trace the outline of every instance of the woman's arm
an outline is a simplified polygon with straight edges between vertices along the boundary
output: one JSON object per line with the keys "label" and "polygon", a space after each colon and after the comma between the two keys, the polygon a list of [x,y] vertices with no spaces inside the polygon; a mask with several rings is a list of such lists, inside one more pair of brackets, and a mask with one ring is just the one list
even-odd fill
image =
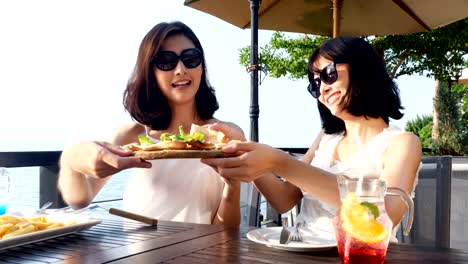
{"label": "woman's arm", "polygon": [[[224,183],[225,182],[221,201],[217,211],[214,218],[212,222],[215,224],[221,224],[231,226],[236,226],[240,224],[240,190],[241,186],[240,181],[233,179],[223,178]],[[233,123],[214,120],[218,122],[207,125],[210,129],[223,132],[228,138],[242,141],[246,141],[245,136],[241,128]]]}
{"label": "woman's arm", "polygon": [[[272,173],[281,177],[292,184],[299,187],[304,191],[311,193],[318,198],[328,203],[333,206],[338,206],[340,203],[336,178],[335,175],[324,170],[312,166],[294,158],[287,153],[267,145],[253,142],[242,142],[230,144],[222,149],[227,153],[238,152],[244,153],[237,157],[217,159],[201,159],[204,163],[217,168],[219,174],[226,178],[232,178],[247,182],[254,181],[265,176],[266,173]],[[276,191],[277,196],[282,194]]]}
{"label": "woman's arm", "polygon": [[305,192],[313,194],[317,198],[335,207],[339,207],[340,203],[340,199],[338,189],[336,178],[336,175],[310,165],[298,160],[287,157],[283,157],[278,159],[275,163],[277,164],[274,169],[275,173],[282,176],[286,180],[295,185],[300,187]]}
{"label": "woman's arm", "polygon": [[286,181],[285,181],[271,173],[269,173],[260,177],[253,182],[256,188],[265,198],[277,212],[281,214],[287,212],[295,206],[299,201],[302,197],[302,193],[300,189]]}
{"label": "woman's arm", "polygon": [[[383,172],[381,176],[382,179],[386,180],[388,187],[397,187],[404,190],[410,195],[413,191],[414,184],[420,164],[422,156],[422,148],[421,143],[418,137],[411,133],[404,133],[404,134],[397,136],[391,143],[389,147],[382,157],[383,163]],[[406,207],[403,201],[399,197],[387,195],[385,199],[386,210],[394,225],[398,224],[401,220],[405,212]]]}
{"label": "woman's arm", "polygon": [[[276,211],[280,213],[284,213],[296,206],[299,201],[302,197],[302,191],[296,186],[287,181],[281,179],[272,173],[268,173],[254,181],[254,183],[257,189],[268,201]],[[321,131],[314,141],[313,143],[301,160],[306,164],[310,164],[314,157],[315,152],[318,148],[321,139],[324,133]],[[277,195],[280,193],[282,195]]]}
{"label": "woman's arm", "polygon": [[229,226],[236,226],[240,224],[240,181],[229,179],[224,179],[225,183],[222,198],[220,204],[213,220],[213,224],[221,224]]}
{"label": "woman's arm", "polygon": [[135,137],[130,136],[132,131],[126,127],[118,132],[112,141],[114,144],[103,142],[85,142],[66,147],[62,153],[60,161],[60,169],[58,183],[58,188],[61,192],[65,202],[74,208],[80,208],[85,207],[89,204],[112,175],[124,169],[135,167],[150,167],[151,163],[145,162],[138,158],[131,157],[131,152],[122,149],[118,146],[130,143],[130,139]]}
{"label": "woman's arm", "polygon": [[[269,197],[284,196],[279,186],[273,184],[273,179],[263,179],[266,173],[273,173],[281,177],[291,184],[299,187],[304,191],[312,194],[319,199],[335,207],[339,207],[341,203],[336,179],[336,175],[310,165],[291,157],[289,154],[266,145],[251,142],[235,143],[222,148],[226,152],[244,152],[238,157],[219,159],[204,159],[204,163],[218,168],[219,173],[225,177],[239,179],[243,181],[267,181],[271,188]],[[409,193],[413,191],[413,185],[422,154],[420,141],[414,134],[406,133],[394,139],[382,159],[384,168],[381,177],[387,181],[387,186],[401,188]],[[398,223],[404,212],[404,206],[398,197],[386,197],[387,212],[394,223]],[[310,161],[313,153],[311,149],[303,160]],[[266,192],[264,188],[261,192]]]}

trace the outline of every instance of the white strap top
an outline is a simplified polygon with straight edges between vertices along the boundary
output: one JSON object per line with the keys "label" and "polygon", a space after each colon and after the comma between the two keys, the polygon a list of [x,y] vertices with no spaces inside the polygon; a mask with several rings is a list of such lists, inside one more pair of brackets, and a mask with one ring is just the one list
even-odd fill
{"label": "white strap top", "polygon": [[[335,174],[340,174],[345,173],[349,176],[359,177],[361,175],[380,175],[383,170],[383,166],[381,158],[384,152],[395,137],[405,132],[396,127],[390,126],[377,135],[367,143],[363,145],[359,151],[348,160],[342,161],[333,160],[335,150],[338,144],[344,135],[343,133],[337,134],[325,134],[321,140],[319,146],[311,163],[314,166]],[[302,202],[300,216],[308,223],[315,224],[319,224],[333,230],[331,222],[337,211],[337,208],[332,207],[307,193],[303,192],[304,197]],[[396,236],[397,226],[392,233],[391,241],[396,242]],[[412,197],[414,197],[414,189],[417,183],[417,177],[416,177],[413,189]]]}
{"label": "white strap top", "polygon": [[212,220],[216,213],[222,197],[224,183],[219,175],[210,167],[200,162],[200,159],[167,159],[163,160],[152,160],[152,169],[134,169],[134,173],[127,186],[123,199],[123,209],[133,212],[163,220],[208,224],[211,224]]}

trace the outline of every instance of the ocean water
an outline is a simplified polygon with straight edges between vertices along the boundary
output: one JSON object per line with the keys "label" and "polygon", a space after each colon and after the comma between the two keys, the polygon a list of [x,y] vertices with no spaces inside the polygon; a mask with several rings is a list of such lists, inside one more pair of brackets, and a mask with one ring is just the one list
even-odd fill
{"label": "ocean water", "polygon": [[[20,167],[18,168],[6,168],[10,175],[13,185],[8,203],[9,205],[9,209],[22,208],[39,208],[39,167]],[[13,151],[11,152],[26,151],[54,151],[61,150],[70,143],[63,142],[59,140],[53,141],[45,141],[43,142],[37,141],[33,144],[4,141],[0,140],[0,151],[4,152]],[[121,199],[127,182],[131,174],[131,170],[125,170],[111,177],[111,179],[98,194],[93,201],[98,201],[116,199]],[[114,202],[112,205],[119,204]]]}
{"label": "ocean water", "polygon": [[[10,194],[9,205],[9,210],[28,208],[33,208],[37,209],[39,206],[39,167],[26,167],[22,168],[7,168],[13,183],[13,187]],[[131,173],[130,169],[114,175],[98,194],[93,201],[98,201],[114,199],[121,199],[128,180]]]}

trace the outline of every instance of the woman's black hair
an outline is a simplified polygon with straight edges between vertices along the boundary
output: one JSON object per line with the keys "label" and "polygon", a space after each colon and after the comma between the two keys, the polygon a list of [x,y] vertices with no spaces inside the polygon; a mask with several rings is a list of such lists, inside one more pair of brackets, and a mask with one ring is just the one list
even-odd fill
{"label": "woman's black hair", "polygon": [[199,40],[194,33],[188,26],[180,21],[159,23],[150,30],[143,39],[140,45],[136,64],[133,72],[128,82],[127,87],[124,93],[123,102],[125,108],[130,114],[132,118],[142,124],[150,127],[155,130],[163,130],[169,127],[172,117],[171,109],[157,82],[154,71],[154,58],[159,51],[164,41],[169,37],[178,35],[182,35],[191,40],[196,48],[201,51],[203,59],[202,64],[202,73],[200,86],[195,96],[195,100],[196,110],[199,117],[204,120],[208,120],[212,118],[214,113],[219,107],[215,94],[214,88],[209,84],[204,53],[203,49]]}
{"label": "woman's black hair", "polygon": [[[374,118],[381,118],[388,124],[389,118],[396,119],[400,119],[403,115],[400,110],[404,109],[401,104],[398,87],[388,73],[383,60],[369,43],[362,38],[341,36],[327,41],[314,51],[309,59],[308,79],[311,83],[314,78],[314,72],[320,69],[314,69],[313,64],[320,56],[338,63],[345,63],[349,65],[349,88],[342,101],[341,105],[346,111],[355,116],[362,116]],[[345,131],[345,126],[343,120],[331,114],[330,110],[318,100],[317,101],[323,129],[327,134],[331,134]]]}

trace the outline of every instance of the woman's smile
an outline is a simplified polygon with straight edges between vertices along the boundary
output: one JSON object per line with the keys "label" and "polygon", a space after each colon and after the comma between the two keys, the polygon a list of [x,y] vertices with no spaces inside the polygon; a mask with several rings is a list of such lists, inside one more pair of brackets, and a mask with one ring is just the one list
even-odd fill
{"label": "woman's smile", "polygon": [[188,88],[191,86],[192,82],[191,80],[187,79],[182,79],[184,80],[179,80],[173,83],[172,82],[172,87],[175,88],[179,89]]}
{"label": "woman's smile", "polygon": [[338,92],[335,92],[328,96],[325,101],[326,101],[327,105],[330,106],[334,104],[336,102],[337,102],[340,97],[340,92],[336,91]]}

